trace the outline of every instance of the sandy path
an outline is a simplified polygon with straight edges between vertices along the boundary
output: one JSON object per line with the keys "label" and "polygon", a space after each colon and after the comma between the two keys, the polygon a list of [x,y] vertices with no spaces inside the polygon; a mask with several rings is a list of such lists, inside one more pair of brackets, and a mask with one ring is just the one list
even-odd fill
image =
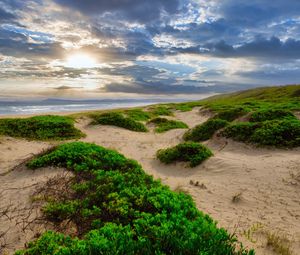
{"label": "sandy path", "polygon": [[[133,132],[112,126],[88,126],[89,120],[84,118],[75,125],[88,135],[82,140],[118,150],[126,156],[140,162],[146,172],[161,180],[172,188],[185,190],[192,195],[199,209],[211,215],[220,225],[232,232],[236,232],[241,240],[249,247],[255,247],[258,255],[275,254],[266,244],[266,238],[262,231],[271,231],[287,237],[290,241],[295,254],[300,254],[300,202],[299,198],[300,188],[300,148],[292,150],[280,150],[256,148],[243,144],[216,138],[206,144],[214,151],[214,156],[199,166],[191,169],[180,163],[169,165],[162,164],[155,159],[155,153],[159,149],[175,145],[181,141],[184,129],[172,130],[162,134]],[[1,181],[0,194],[4,194],[6,204],[10,201],[20,208],[17,202],[21,196],[26,207],[30,201],[29,196],[32,189],[22,187],[44,182],[49,176],[56,174],[52,169],[46,169],[39,171],[28,171],[22,170],[16,170],[0,177]],[[4,172],[32,153],[37,153],[51,145],[47,143],[31,142],[6,138],[1,140],[0,147],[0,171]],[[176,113],[176,118],[185,122],[191,127],[205,121],[210,116],[199,114],[199,109],[195,108],[192,112]],[[26,233],[26,239],[15,232],[15,236],[7,237],[10,241],[14,240],[19,248],[30,235]],[[251,237],[246,238],[243,232],[248,230],[252,226],[258,226],[259,222],[261,225],[255,233],[251,233]],[[1,217],[0,232],[5,230],[5,223]],[[191,179],[194,183],[198,181],[200,185],[196,186],[190,184]],[[234,196],[239,195],[236,202],[232,201]],[[14,238],[20,238],[19,242]]]}

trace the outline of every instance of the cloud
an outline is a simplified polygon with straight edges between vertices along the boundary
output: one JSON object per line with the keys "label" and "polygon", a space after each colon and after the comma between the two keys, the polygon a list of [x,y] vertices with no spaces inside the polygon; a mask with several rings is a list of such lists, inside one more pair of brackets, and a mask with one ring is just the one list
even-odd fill
{"label": "cloud", "polygon": [[[86,88],[100,88],[107,92],[166,94],[221,92],[233,90],[254,84],[294,83],[299,82],[300,56],[300,2],[296,0],[285,2],[281,0],[255,0],[246,2],[242,0],[153,0],[149,1],[131,0],[98,0],[32,0],[28,1],[14,0],[1,0],[0,5],[0,75],[2,86],[8,86],[2,81],[28,79],[27,85],[32,79],[46,83],[56,79],[56,87],[67,91],[67,88],[87,83]],[[76,53],[87,53],[98,62],[100,68],[86,69],[73,69],[52,63],[64,63],[65,59]]]}
{"label": "cloud", "polygon": [[11,22],[15,20],[16,18],[16,16],[11,13],[8,12],[1,8],[0,9],[0,24],[3,23]]}
{"label": "cloud", "polygon": [[181,53],[197,54],[202,55],[207,55],[219,57],[229,58],[235,57],[239,58],[244,57],[248,57],[260,59],[262,58],[273,59],[300,59],[300,40],[296,40],[292,38],[288,38],[285,42],[274,36],[268,39],[260,37],[257,37],[252,41],[241,44],[237,46],[231,45],[222,40],[216,43],[208,43],[203,45],[199,45],[187,48],[172,48],[172,52],[176,54],[176,52]]}
{"label": "cloud", "polygon": [[110,0],[112,1],[100,0],[96,1],[92,0],[55,0],[55,2],[63,6],[74,9],[86,15],[101,15],[107,13],[113,13],[113,16],[118,15],[118,19],[126,19],[132,21],[145,22],[149,22],[157,20],[161,18],[164,13],[171,14],[175,13],[179,7],[179,0],[154,0],[150,1],[130,0]]}

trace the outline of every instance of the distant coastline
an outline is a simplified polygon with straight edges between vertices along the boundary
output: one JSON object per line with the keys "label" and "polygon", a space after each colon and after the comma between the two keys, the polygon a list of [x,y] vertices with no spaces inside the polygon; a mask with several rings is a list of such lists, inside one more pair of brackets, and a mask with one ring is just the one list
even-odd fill
{"label": "distant coastline", "polygon": [[[165,103],[191,101],[187,98],[176,98],[168,99],[164,98],[150,99],[143,99],[145,98],[137,99],[90,99],[78,100],[70,99],[48,98],[49,99],[37,100],[18,100],[0,99],[0,117],[18,115],[30,115],[52,113],[68,113],[93,110],[112,109],[128,107],[146,106],[147,105],[159,103]],[[201,96],[198,98],[201,99]]]}

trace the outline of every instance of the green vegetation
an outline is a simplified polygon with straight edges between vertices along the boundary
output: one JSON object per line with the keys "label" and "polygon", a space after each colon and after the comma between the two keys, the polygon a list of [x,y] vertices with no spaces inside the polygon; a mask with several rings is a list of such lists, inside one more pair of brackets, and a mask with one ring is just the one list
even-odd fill
{"label": "green vegetation", "polygon": [[292,112],[287,110],[281,109],[262,109],[264,110],[259,110],[252,113],[250,117],[249,121],[254,122],[260,122],[270,120],[280,119],[285,118],[296,118]]}
{"label": "green vegetation", "polygon": [[99,115],[92,115],[93,121],[91,124],[95,125],[99,124],[104,125],[111,125],[121,127],[130,130],[140,132],[146,132],[148,131],[144,124],[141,123],[137,121],[130,117],[124,117],[123,113],[117,112],[106,112],[108,113],[103,113]]}
{"label": "green vegetation", "polygon": [[190,111],[195,107],[201,106],[201,102],[199,101],[194,101],[190,102],[186,102],[180,103],[167,104],[173,109],[178,110],[184,112]]}
{"label": "green vegetation", "polygon": [[130,110],[125,110],[124,113],[130,118],[134,119],[136,121],[146,121],[150,119],[152,115],[151,114],[151,113],[143,111],[142,109],[128,109]]}
{"label": "green vegetation", "polygon": [[213,153],[205,146],[201,144],[193,142],[186,142],[178,144],[174,147],[159,150],[157,153],[157,158],[162,162],[167,164],[179,161],[189,162],[189,167],[194,167],[198,165],[206,159],[213,155]]}
{"label": "green vegetation", "polygon": [[201,101],[199,101],[202,105],[211,109],[214,111],[218,112],[229,109],[233,107],[239,107],[243,108],[247,112],[258,110],[269,109],[275,109],[296,110],[300,110],[300,99],[299,101],[300,93],[300,85],[290,85],[286,86],[280,86],[259,88],[236,92],[234,93],[215,96]]}
{"label": "green vegetation", "polygon": [[44,116],[39,116],[27,118],[18,118],[0,119],[0,135],[4,135],[13,137],[33,139],[36,140],[54,140],[73,139],[81,137],[85,135],[79,130],[74,127],[74,121],[72,118],[68,117],[49,115]]}
{"label": "green vegetation", "polygon": [[[114,151],[92,144],[76,142],[59,146],[54,150],[29,162],[28,167],[35,168],[46,166],[55,166],[64,167],[74,172],[75,176],[67,186],[69,193],[57,192],[57,197],[52,197],[42,210],[49,220],[57,224],[63,221],[72,223],[77,229],[77,236],[67,236],[62,233],[50,231],[44,233],[36,240],[30,243],[25,250],[15,253],[21,255],[76,254],[86,255],[101,254],[173,254],[240,255],[253,255],[255,251],[247,251],[239,246],[234,236],[230,235],[223,229],[217,227],[215,222],[208,216],[198,211],[191,197],[181,192],[173,192],[168,188],[145,173],[139,164]],[[184,150],[189,155],[195,152],[201,152],[200,156],[192,156],[193,160],[199,161],[201,157],[208,157],[209,152],[200,146],[191,144]]]}
{"label": "green vegetation", "polygon": [[228,125],[228,121],[220,119],[214,118],[208,120],[202,124],[196,126],[192,129],[188,131],[184,134],[184,140],[188,141],[196,141],[194,142],[200,141],[204,141],[209,139],[213,136],[216,131],[220,129],[226,127],[224,126]]}
{"label": "green vegetation", "polygon": [[[260,88],[228,94],[215,96],[201,101],[195,102],[178,104],[181,107],[192,107],[201,105],[212,110],[216,114],[213,118],[202,124],[188,131],[184,136],[184,140],[199,141],[204,141],[212,137],[215,131],[227,126],[221,133],[226,137],[230,137],[238,141],[255,143],[259,145],[269,145],[279,147],[292,147],[299,146],[299,138],[300,140],[299,129],[300,121],[293,115],[292,111],[300,110],[300,85],[284,86]],[[225,122],[221,122],[221,120],[231,122],[242,116],[249,117],[249,122],[235,122],[230,124]]]}
{"label": "green vegetation", "polygon": [[165,132],[172,129],[181,129],[188,128],[187,124],[184,123],[184,122],[173,120],[169,120],[165,118],[158,117],[149,121],[148,123],[152,123],[156,125],[155,132],[160,133]]}
{"label": "green vegetation", "polygon": [[162,105],[156,105],[158,106],[151,107],[149,111],[155,116],[172,116],[173,114],[173,113],[170,107],[169,107]]}
{"label": "green vegetation", "polygon": [[235,123],[229,126],[222,131],[222,135],[226,137],[230,137],[238,141],[250,142],[255,143],[259,145],[266,145],[280,147],[293,147],[300,146],[300,121],[296,119],[292,118],[284,118],[282,119],[277,119],[258,123],[248,122]]}
{"label": "green vegetation", "polygon": [[245,122],[236,122],[238,123],[234,123],[225,128],[221,133],[224,136],[228,138],[232,138],[237,141],[251,142],[250,141],[252,136],[257,128],[261,127],[261,124],[259,123]]}
{"label": "green vegetation", "polygon": [[222,110],[217,113],[214,117],[214,118],[219,119],[225,120],[230,122],[246,114],[248,112],[242,107],[234,107],[226,110]]}
{"label": "green vegetation", "polygon": [[242,91],[214,96],[203,100],[197,101],[178,103],[165,104],[164,106],[174,109],[184,111],[189,111],[193,109],[191,108],[202,106],[210,109],[217,113],[235,108],[239,108],[245,110],[243,111],[248,112],[260,109],[267,109],[274,108],[290,110],[300,110],[300,85],[289,85],[287,86],[279,86],[258,88]]}

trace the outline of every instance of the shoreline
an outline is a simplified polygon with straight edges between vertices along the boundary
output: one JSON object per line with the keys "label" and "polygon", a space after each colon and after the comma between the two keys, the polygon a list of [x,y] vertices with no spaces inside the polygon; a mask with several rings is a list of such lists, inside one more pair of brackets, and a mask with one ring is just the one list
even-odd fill
{"label": "shoreline", "polygon": [[[27,118],[37,116],[49,115],[68,116],[86,114],[96,112],[108,111],[113,110],[125,110],[129,109],[140,108],[149,107],[162,104],[169,104],[167,103],[155,103],[151,104],[142,105],[134,106],[128,106],[112,108],[103,108],[87,110],[70,111],[52,112],[42,112],[38,113],[18,114],[0,114],[0,119],[11,118]],[[189,102],[191,101],[187,101],[185,102]]]}

